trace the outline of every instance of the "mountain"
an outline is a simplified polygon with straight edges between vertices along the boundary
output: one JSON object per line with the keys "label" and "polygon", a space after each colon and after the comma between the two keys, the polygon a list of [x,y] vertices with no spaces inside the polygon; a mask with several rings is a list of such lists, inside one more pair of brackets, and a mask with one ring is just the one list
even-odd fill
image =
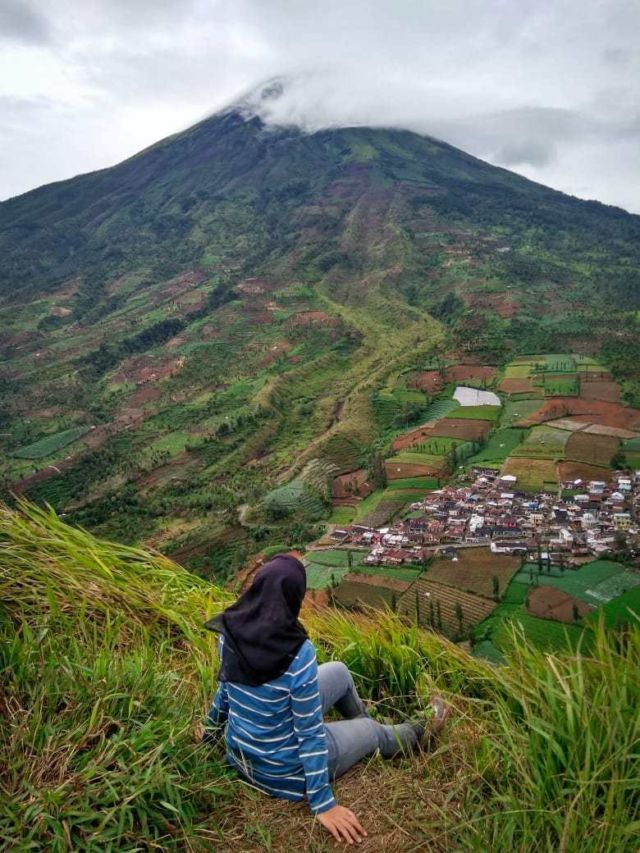
{"label": "mountain", "polygon": [[394,418],[413,422],[422,412],[410,399],[383,395],[401,373],[452,353],[500,364],[519,352],[596,352],[622,381],[628,400],[639,400],[637,310],[640,306],[640,217],[594,202],[580,201],[483,162],[436,139],[389,128],[339,128],[307,133],[293,127],[271,127],[259,117],[261,100],[279,96],[279,83],[110,168],[46,186],[0,204],[0,427],[3,455],[0,471],[5,492],[49,502],[83,524],[130,541],[144,539],[204,573],[230,571],[261,546],[309,540],[326,503],[326,484],[333,474],[364,467],[374,471]]}

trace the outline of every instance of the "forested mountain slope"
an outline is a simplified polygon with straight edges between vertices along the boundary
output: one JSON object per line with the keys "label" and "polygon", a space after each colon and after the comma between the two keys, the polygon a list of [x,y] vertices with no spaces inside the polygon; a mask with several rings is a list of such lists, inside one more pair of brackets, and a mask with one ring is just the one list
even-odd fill
{"label": "forested mountain slope", "polygon": [[[385,431],[374,397],[393,376],[449,351],[477,354],[498,364],[513,352],[597,351],[625,382],[627,395],[637,396],[638,338],[635,313],[640,304],[640,217],[596,203],[577,200],[485,163],[439,141],[405,131],[380,128],[338,128],[307,134],[295,128],[270,128],[240,103],[112,168],[37,189],[0,205],[0,438],[5,459],[0,470],[6,494],[21,492],[71,513],[78,521],[130,540],[144,538],[197,568],[229,570],[267,541],[308,539],[310,523],[321,514],[316,499],[333,472],[374,465]],[[304,472],[299,516],[283,530],[255,509],[263,494]],[[418,417],[398,404],[392,416]]]}

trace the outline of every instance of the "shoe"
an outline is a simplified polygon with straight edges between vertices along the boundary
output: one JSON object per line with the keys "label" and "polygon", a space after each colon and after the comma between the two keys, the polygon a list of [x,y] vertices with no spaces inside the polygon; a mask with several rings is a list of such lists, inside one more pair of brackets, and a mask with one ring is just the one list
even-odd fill
{"label": "shoe", "polygon": [[427,708],[432,710],[428,719],[429,725],[428,727],[432,735],[437,735],[442,731],[451,712],[451,708],[444,701],[442,697],[436,696],[431,699]]}

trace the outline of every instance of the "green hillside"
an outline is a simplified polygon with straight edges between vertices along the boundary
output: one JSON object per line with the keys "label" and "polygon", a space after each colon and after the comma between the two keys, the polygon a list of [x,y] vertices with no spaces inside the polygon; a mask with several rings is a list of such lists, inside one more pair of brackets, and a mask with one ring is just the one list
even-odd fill
{"label": "green hillside", "polygon": [[[442,142],[406,131],[378,128],[338,128],[306,134],[296,128],[270,128],[237,104],[111,168],[46,186],[0,204],[0,492],[49,503],[76,522],[119,540],[150,543],[207,577],[229,575],[263,545],[309,541],[319,520],[328,516],[328,480],[332,473],[375,467],[375,457],[390,444],[392,430],[417,424],[429,414],[430,394],[403,387],[397,378],[428,363],[451,363],[451,351],[499,363],[516,353],[597,351],[620,380],[627,399],[640,402],[637,310],[640,306],[640,219],[619,209],[572,198],[492,166]],[[272,493],[298,479],[309,463],[315,473],[302,501],[289,500],[292,491]]]}
{"label": "green hillside", "polygon": [[[111,850],[204,850],[276,851],[335,849],[303,807],[272,801],[238,782],[224,766],[222,746],[203,748],[195,735],[215,685],[215,637],[202,628],[203,620],[221,608],[230,597],[157,554],[99,540],[34,507],[24,504],[19,512],[0,508],[0,836],[4,849],[52,852]],[[600,627],[589,654],[543,654],[518,642],[509,667],[491,668],[436,635],[403,625],[392,614],[373,621],[364,616],[315,613],[304,616],[322,658],[344,659],[379,714],[400,720],[423,706],[432,690],[443,691],[455,708],[453,720],[435,751],[397,762],[369,761],[336,785],[337,799],[355,809],[370,834],[362,849],[399,853],[408,849],[508,851],[629,851],[637,849],[639,819],[638,788],[640,626],[630,624],[623,643]]]}

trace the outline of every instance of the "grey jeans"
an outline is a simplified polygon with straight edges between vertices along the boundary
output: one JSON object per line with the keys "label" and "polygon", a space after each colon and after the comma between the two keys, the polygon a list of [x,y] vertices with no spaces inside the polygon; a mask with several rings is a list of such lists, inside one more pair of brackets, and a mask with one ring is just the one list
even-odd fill
{"label": "grey jeans", "polygon": [[369,717],[365,705],[358,695],[352,676],[345,664],[336,661],[320,665],[318,673],[321,705],[323,714],[333,707],[346,719],[325,724],[328,753],[329,774],[331,779],[339,777],[362,759],[379,751],[385,759],[412,752],[418,742],[418,733],[410,724],[383,725]]}

